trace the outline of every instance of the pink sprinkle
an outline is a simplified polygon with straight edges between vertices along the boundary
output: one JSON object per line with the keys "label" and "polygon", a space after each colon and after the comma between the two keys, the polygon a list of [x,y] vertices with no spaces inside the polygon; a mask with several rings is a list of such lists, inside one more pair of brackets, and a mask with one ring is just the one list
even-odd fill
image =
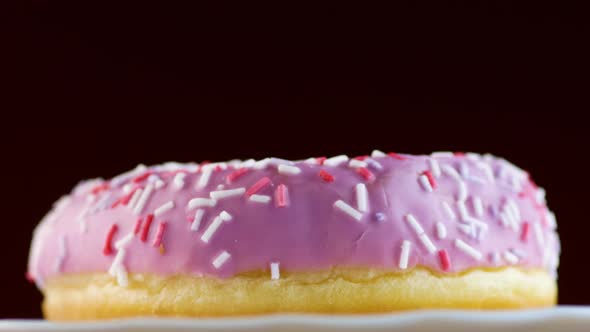
{"label": "pink sprinkle", "polygon": [[138,234],[141,228],[142,223],[142,219],[140,216],[136,221],[134,228],[134,229],[133,233],[136,235]]}
{"label": "pink sprinkle", "polygon": [[278,207],[286,207],[287,205],[287,187],[283,184],[281,184],[277,186],[275,193],[275,197],[276,203]]}
{"label": "pink sprinkle", "polygon": [[138,183],[143,181],[147,179],[152,173],[152,171],[146,171],[146,172],[141,175],[140,175],[136,177],[131,181],[134,183]]}
{"label": "pink sprinkle", "polygon": [[329,183],[334,182],[335,178],[335,177],[326,171],[324,170],[320,170],[319,175],[324,181]]}
{"label": "pink sprinkle", "polygon": [[154,240],[152,244],[153,247],[159,247],[162,241],[163,235],[165,231],[167,226],[167,222],[164,221],[159,223],[156,234]]}
{"label": "pink sprinkle", "polygon": [[154,218],[154,215],[152,214],[148,214],[146,217],[145,222],[142,227],[140,238],[141,241],[144,242],[147,240],[148,233],[152,222]]}
{"label": "pink sprinkle", "polygon": [[263,177],[250,187],[247,189],[246,194],[248,196],[250,196],[256,193],[265,186],[271,182],[269,178],[267,177]]}
{"label": "pink sprinkle", "polygon": [[433,175],[430,170],[427,170],[421,173],[426,176],[432,188],[432,189],[436,189],[437,185],[437,184]]}
{"label": "pink sprinkle", "polygon": [[389,152],[388,155],[393,158],[400,160],[404,160],[407,159],[407,158],[400,155],[394,152]]}
{"label": "pink sprinkle", "polygon": [[442,249],[438,251],[438,253],[440,261],[443,271],[447,271],[450,269],[451,265],[450,258],[447,251],[444,249]]}
{"label": "pink sprinkle", "polygon": [[323,165],[325,161],[327,158],[324,156],[320,157],[317,157],[316,160],[319,165]]}
{"label": "pink sprinkle", "polygon": [[373,181],[375,177],[373,173],[368,170],[368,169],[364,167],[360,167],[356,169],[356,172],[360,174],[365,180],[369,181]]}
{"label": "pink sprinkle", "polygon": [[107,235],[103,249],[103,254],[108,256],[109,255],[113,252],[111,243],[114,236],[118,229],[118,227],[116,224],[112,224],[110,228],[107,234]]}
{"label": "pink sprinkle", "polygon": [[528,237],[530,232],[530,223],[528,222],[523,222],[522,226],[521,237],[520,235],[521,241],[526,242],[528,241]]}
{"label": "pink sprinkle", "polygon": [[231,173],[226,176],[226,181],[229,185],[231,183],[246,173],[249,170],[246,168],[240,168]]}
{"label": "pink sprinkle", "polygon": [[30,272],[26,272],[25,275],[26,280],[30,283],[34,283],[35,282],[35,278],[34,277]]}

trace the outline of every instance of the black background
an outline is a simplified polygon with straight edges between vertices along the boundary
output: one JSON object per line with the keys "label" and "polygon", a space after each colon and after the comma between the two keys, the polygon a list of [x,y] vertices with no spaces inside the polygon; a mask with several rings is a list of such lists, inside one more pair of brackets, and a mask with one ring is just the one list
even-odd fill
{"label": "black background", "polygon": [[536,182],[547,189],[549,205],[557,214],[563,246],[559,283],[561,304],[590,304],[589,269],[586,261],[589,220],[585,213],[588,203],[588,125],[583,114],[588,108],[587,43],[589,29],[581,9],[565,4],[516,5],[493,2],[429,4],[410,2],[387,7],[365,6],[284,4],[280,7],[227,4],[211,6],[202,2],[149,4],[36,1],[19,3],[9,8],[2,46],[2,115],[0,126],[1,175],[0,255],[2,259],[0,317],[40,317],[41,294],[23,279],[32,229],[57,198],[71,189],[81,178],[110,177],[141,163],[157,163],[170,160],[193,161],[274,156],[288,158],[341,154],[358,155],[370,153],[373,148],[408,153],[429,153],[435,150],[490,152],[504,157],[531,172]]}

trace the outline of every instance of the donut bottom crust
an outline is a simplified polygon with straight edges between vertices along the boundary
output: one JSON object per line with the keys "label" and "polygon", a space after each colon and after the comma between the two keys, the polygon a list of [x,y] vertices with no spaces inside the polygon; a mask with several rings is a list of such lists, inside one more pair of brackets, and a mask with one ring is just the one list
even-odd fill
{"label": "donut bottom crust", "polygon": [[445,275],[437,274],[423,268],[414,268],[403,273],[371,269],[335,268],[321,271],[285,273],[277,280],[271,280],[268,271],[242,274],[226,279],[183,275],[169,276],[159,276],[152,274],[129,274],[129,287],[118,286],[114,277],[104,273],[63,275],[48,280],[44,290],[43,313],[48,320],[94,320],[144,316],[149,317],[203,317],[253,315],[271,313],[361,314],[366,313],[381,313],[430,308],[473,309],[513,309],[552,306],[557,302],[557,286],[555,281],[545,270],[534,270],[510,267],[495,269],[474,269],[459,274]]}

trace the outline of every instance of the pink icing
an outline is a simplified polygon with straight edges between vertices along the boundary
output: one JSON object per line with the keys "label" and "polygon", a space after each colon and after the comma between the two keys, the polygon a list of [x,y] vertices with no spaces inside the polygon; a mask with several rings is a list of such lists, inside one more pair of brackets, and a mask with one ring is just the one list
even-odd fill
{"label": "pink icing", "polygon": [[[373,267],[401,270],[403,240],[410,242],[407,267],[424,266],[440,273],[459,272],[470,268],[514,265],[547,269],[552,273],[556,272],[560,247],[553,215],[545,205],[544,192],[529,179],[528,174],[502,159],[474,154],[458,155],[438,153],[431,156],[391,155],[376,153],[372,157],[352,162],[343,157],[337,166],[334,158],[319,166],[320,159],[296,162],[275,159],[202,165],[173,163],[134,170],[109,181],[95,180],[79,184],[70,195],[61,199],[37,227],[33,240],[28,272],[41,287],[44,279],[58,274],[109,271],[118,253],[117,242],[128,236],[119,268],[126,272],[207,275],[228,277],[244,271],[268,270],[271,262],[278,262],[282,271],[303,271],[329,268],[333,266]],[[204,206],[200,227],[195,231],[190,229],[197,209],[187,209],[192,198],[207,198],[222,184],[224,190],[242,188],[247,192],[216,200],[216,206]],[[129,206],[118,202],[132,186],[144,188],[149,184],[156,187],[138,215]],[[153,219],[144,243],[140,239],[142,231],[131,238],[138,218],[146,216],[172,200],[174,206]],[[201,238],[222,211],[226,211],[232,220],[223,220],[206,243]],[[365,183],[368,198],[366,212],[359,211],[356,184]],[[408,213],[415,218],[431,244],[430,249],[408,220]],[[113,224],[118,226],[111,240],[112,253],[108,256],[102,252]],[[352,216],[334,205],[339,199],[354,209]],[[200,180],[209,169],[212,173],[204,188],[197,189]],[[230,255],[217,268],[213,262],[224,251]],[[267,203],[249,199],[253,191],[257,195],[269,196]],[[461,217],[458,200],[464,200],[468,217]],[[456,243],[457,238],[474,250],[469,254]],[[321,179],[320,169],[333,176],[332,182]],[[443,201],[449,205],[456,219],[444,210]],[[174,180],[179,172],[187,173],[183,178]],[[280,173],[277,165],[286,165]],[[479,199],[482,209],[475,208]]]}

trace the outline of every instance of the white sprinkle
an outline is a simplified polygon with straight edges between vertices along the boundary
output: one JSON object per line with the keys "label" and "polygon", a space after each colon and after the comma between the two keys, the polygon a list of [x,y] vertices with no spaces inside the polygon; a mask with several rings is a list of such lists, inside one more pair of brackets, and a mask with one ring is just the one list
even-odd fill
{"label": "white sprinkle", "polygon": [[135,234],[132,231],[125,236],[116,242],[115,241],[115,245],[114,245],[117,250],[123,249],[127,247],[134,237]]}
{"label": "white sprinkle", "polygon": [[517,205],[512,199],[508,200],[508,208],[510,208],[514,217],[516,221],[520,223],[521,219],[520,211]]}
{"label": "white sprinkle", "polygon": [[453,167],[449,165],[442,165],[441,167],[442,173],[453,178],[454,179],[458,181],[461,181],[461,177]]}
{"label": "white sprinkle", "polygon": [[215,199],[201,198],[194,198],[189,201],[188,206],[187,206],[189,210],[191,210],[195,208],[204,207],[213,207],[215,206],[217,202]]}
{"label": "white sprinkle", "polygon": [[122,248],[118,250],[116,255],[108,271],[110,275],[115,276],[118,269],[122,266],[124,258],[125,258],[126,250],[125,248]]}
{"label": "white sprinkle", "polygon": [[212,261],[212,265],[217,269],[218,269],[232,256],[226,251],[224,251],[217,255],[217,257]]}
{"label": "white sprinkle", "polygon": [[286,175],[296,175],[301,173],[301,169],[295,166],[285,165],[281,165],[283,164],[279,165],[278,166],[278,170],[279,174]]}
{"label": "white sprinkle", "polygon": [[534,223],[533,226],[535,234],[536,241],[539,247],[542,248],[544,247],[544,240],[543,233],[541,227],[539,223]]}
{"label": "white sprinkle", "polygon": [[406,214],[405,217],[406,220],[417,235],[420,235],[424,233],[424,231],[422,227],[412,214]]}
{"label": "white sprinkle", "polygon": [[201,240],[206,243],[208,243],[211,238],[219,227],[220,227],[223,222],[223,220],[220,216],[216,216],[213,221],[206,230],[201,237]]}
{"label": "white sprinkle", "polygon": [[362,183],[360,183],[356,185],[356,193],[357,207],[360,212],[367,212],[368,208],[368,195],[366,186]]}
{"label": "white sprinkle", "polygon": [[196,185],[197,189],[202,189],[206,187],[209,181],[211,175],[213,171],[212,167],[203,167],[203,169],[200,177]]}
{"label": "white sprinkle", "polygon": [[501,223],[504,227],[508,227],[511,226],[512,223],[508,214],[506,211],[502,211],[500,214],[500,217]]}
{"label": "white sprinkle", "polygon": [[458,184],[459,186],[457,201],[464,201],[466,200],[468,195],[467,188],[465,182],[461,181],[460,180]]}
{"label": "white sprinkle", "polygon": [[296,164],[293,161],[285,159],[277,158],[271,158],[270,163],[278,166],[279,164],[294,165]]}
{"label": "white sprinkle", "polygon": [[479,154],[471,152],[469,152],[465,154],[466,158],[473,161],[477,161],[479,160],[481,156]]}
{"label": "white sprinkle", "polygon": [[479,227],[483,229],[483,230],[487,230],[488,229],[488,225],[482,221],[470,216],[468,216],[465,218],[465,222],[467,222]]}
{"label": "white sprinkle", "polygon": [[433,190],[433,189],[426,175],[422,174],[423,175],[420,175],[418,179],[420,184],[424,190],[428,192],[432,192]]}
{"label": "white sprinkle", "polygon": [[453,152],[443,151],[437,151],[439,152],[435,152],[431,153],[431,157],[435,157],[439,158],[444,157],[452,157],[454,156]]}
{"label": "white sprinkle", "polygon": [[232,216],[232,215],[227,212],[225,210],[221,212],[219,216],[220,216],[220,218],[224,221],[231,221],[233,217]]}
{"label": "white sprinkle", "polygon": [[476,168],[477,167],[483,171],[486,176],[486,177],[490,183],[494,183],[495,181],[495,179],[491,168],[490,165],[484,162],[480,162],[476,164]]}
{"label": "white sprinkle", "polygon": [[169,201],[156,209],[155,209],[153,213],[155,218],[161,215],[166,212],[167,212],[175,207],[175,205],[173,201]]}
{"label": "white sprinkle", "polygon": [[253,159],[249,159],[245,161],[244,161],[239,164],[238,168],[251,168],[255,165],[256,161]]}
{"label": "white sprinkle", "polygon": [[467,180],[481,184],[485,184],[487,182],[484,179],[473,175],[470,175],[467,179]]}
{"label": "white sprinkle", "polygon": [[271,274],[271,280],[276,280],[280,279],[280,271],[279,266],[280,266],[278,262],[274,262],[270,264]]}
{"label": "white sprinkle", "polygon": [[471,202],[476,216],[478,217],[482,217],[484,213],[484,210],[483,205],[481,199],[477,196],[472,196],[471,198]]}
{"label": "white sprinkle", "polygon": [[179,190],[183,188],[185,183],[184,180],[186,176],[186,173],[182,172],[180,172],[176,174],[173,180],[173,187],[175,190]]}
{"label": "white sprinkle", "polygon": [[270,158],[266,158],[255,162],[252,168],[256,170],[261,170],[266,168],[270,162],[271,160]]}
{"label": "white sprinkle", "polygon": [[517,264],[519,260],[519,258],[511,252],[510,251],[506,251],[504,252],[503,253],[503,258],[510,264]]}
{"label": "white sprinkle", "polygon": [[324,165],[329,166],[333,166],[331,167],[337,166],[342,163],[348,161],[348,156],[344,155],[340,155],[338,156],[332,157],[327,159],[324,161]]}
{"label": "white sprinkle", "polygon": [[153,186],[152,184],[148,184],[142,194],[138,200],[136,205],[134,206],[133,213],[137,215],[141,214],[141,213],[145,206],[147,202],[151,196],[153,190]]}
{"label": "white sprinkle", "polygon": [[128,183],[124,185],[122,189],[125,194],[129,194],[130,193],[132,189],[132,185],[129,183]]}
{"label": "white sprinkle", "polygon": [[466,221],[466,220],[469,216],[469,214],[465,205],[464,201],[458,201],[456,202],[459,213],[460,218],[462,221]]}
{"label": "white sprinkle", "polygon": [[443,201],[442,203],[443,209],[445,212],[448,218],[452,220],[456,220],[456,216],[449,204],[447,202]]}
{"label": "white sprinkle", "polygon": [[129,201],[127,206],[133,211],[133,209],[136,203],[141,195],[143,191],[141,188],[138,188],[134,193]]}
{"label": "white sprinkle", "polygon": [[500,256],[498,252],[493,252],[491,253],[490,254],[490,259],[493,265],[497,265],[496,266],[500,264]]}
{"label": "white sprinkle", "polygon": [[431,254],[435,253],[437,249],[426,234],[424,233],[419,235],[419,238],[422,243],[427,249]]}
{"label": "white sprinkle", "polygon": [[117,281],[118,285],[122,287],[128,287],[128,277],[127,272],[123,266],[120,266],[117,271],[116,273]]}
{"label": "white sprinkle", "polygon": [[546,220],[548,223],[550,227],[550,229],[554,230],[557,228],[557,224],[555,215],[552,211],[548,211],[546,216]]}
{"label": "white sprinkle", "polygon": [[334,203],[334,207],[340,210],[358,221],[361,221],[362,217],[362,213],[354,208],[343,201],[339,200]]}
{"label": "white sprinkle", "polygon": [[154,188],[157,190],[161,188],[165,185],[165,182],[160,179],[156,179],[154,182]]}
{"label": "white sprinkle", "polygon": [[411,246],[411,242],[404,240],[401,246],[401,250],[399,262],[399,268],[402,269],[407,269],[408,265],[409,257]]}
{"label": "white sprinkle", "polygon": [[218,186],[217,184],[216,190],[223,190],[225,188],[224,184],[219,184]]}
{"label": "white sprinkle", "polygon": [[544,189],[545,188],[539,188],[535,193],[535,199],[538,204],[543,204],[545,203],[545,199],[546,193]]}
{"label": "white sprinkle", "polygon": [[440,167],[439,164],[437,160],[432,158],[429,158],[428,161],[431,172],[435,178],[436,178],[440,177],[441,173]]}
{"label": "white sprinkle", "polygon": [[249,197],[249,200],[253,202],[264,203],[269,203],[271,199],[271,197],[267,195],[260,195],[254,194]]}
{"label": "white sprinkle", "polygon": [[354,168],[367,167],[367,163],[363,161],[355,159],[351,159],[349,163],[349,167]]}
{"label": "white sprinkle", "polygon": [[58,246],[58,251],[57,260],[55,264],[55,271],[57,272],[61,271],[62,266],[67,254],[67,251],[66,240],[65,236],[61,236],[59,239]]}
{"label": "white sprinkle", "polygon": [[483,254],[471,246],[459,239],[455,239],[454,243],[457,248],[467,255],[470,256],[476,260],[481,260]]}
{"label": "white sprinkle", "polygon": [[383,168],[383,167],[380,163],[373,159],[368,158],[364,160],[367,162],[365,163],[367,163],[372,167],[378,170],[384,169]]}
{"label": "white sprinkle", "polygon": [[90,203],[86,203],[86,204],[77,217],[77,220],[80,224],[80,229],[81,233],[86,233],[87,229],[87,222],[86,217],[90,209]]}
{"label": "white sprinkle", "polygon": [[371,156],[372,158],[381,157],[385,157],[386,155],[385,153],[379,150],[376,149],[372,151]]}
{"label": "white sprinkle", "polygon": [[469,177],[469,169],[466,163],[461,163],[460,166],[460,172],[461,176],[465,179],[468,179]]}
{"label": "white sprinkle", "polygon": [[213,199],[217,200],[236,196],[240,196],[244,194],[246,190],[243,186],[239,188],[232,189],[226,190],[214,191],[210,192],[210,197]]}
{"label": "white sprinkle", "polygon": [[460,231],[469,236],[475,238],[476,236],[476,232],[475,228],[473,224],[468,224],[460,223],[456,226],[458,227]]}
{"label": "white sprinkle", "polygon": [[441,222],[437,222],[436,226],[437,234],[438,238],[441,239],[441,240],[446,238],[447,234],[446,226]]}
{"label": "white sprinkle", "polygon": [[317,165],[318,163],[317,159],[312,157],[313,158],[309,158],[305,160],[304,159],[304,163],[312,165]]}
{"label": "white sprinkle", "polygon": [[204,210],[202,209],[197,209],[193,220],[191,226],[191,231],[198,231],[204,214]]}

